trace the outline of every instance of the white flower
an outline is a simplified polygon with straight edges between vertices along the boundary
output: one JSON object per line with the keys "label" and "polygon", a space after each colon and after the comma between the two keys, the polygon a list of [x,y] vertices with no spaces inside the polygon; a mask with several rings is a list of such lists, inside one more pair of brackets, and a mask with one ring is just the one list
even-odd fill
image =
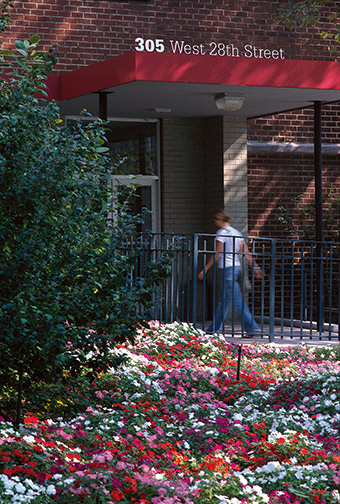
{"label": "white flower", "polygon": [[260,469],[261,470],[264,472],[268,473],[281,469],[281,466],[279,462],[275,461],[271,461],[266,464],[261,468],[257,468],[256,471],[257,473]]}
{"label": "white flower", "polygon": [[239,474],[239,480],[242,485],[247,485],[248,483],[247,479],[241,474]]}
{"label": "white flower", "polygon": [[225,500],[225,496],[219,495],[214,495],[214,497],[220,500],[220,504],[226,504],[227,501]]}
{"label": "white flower", "polygon": [[332,490],[332,494],[336,502],[340,502],[340,492],[337,490]]}
{"label": "white flower", "polygon": [[[31,487],[31,489],[38,490],[39,488],[33,481],[29,479],[25,479],[24,483],[26,484],[24,485]],[[29,491],[31,491],[30,489]]]}
{"label": "white flower", "polygon": [[56,493],[56,488],[52,485],[48,485],[47,490],[46,488],[46,493],[49,495],[55,495]]}
{"label": "white flower", "polygon": [[241,414],[237,413],[233,415],[233,419],[238,421],[242,421],[243,420],[243,416]]}
{"label": "white flower", "polygon": [[16,484],[15,487],[16,492],[20,493],[24,493],[26,489],[25,490],[25,486],[21,483],[20,482]]}
{"label": "white flower", "polygon": [[164,479],[164,475],[160,473],[158,473],[154,476],[156,480],[162,480]]}

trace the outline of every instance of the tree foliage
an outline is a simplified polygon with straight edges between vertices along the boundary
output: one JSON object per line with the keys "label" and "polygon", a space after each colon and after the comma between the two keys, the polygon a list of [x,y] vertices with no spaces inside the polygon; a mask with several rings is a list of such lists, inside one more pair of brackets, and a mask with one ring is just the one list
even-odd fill
{"label": "tree foliage", "polygon": [[[306,240],[315,240],[315,205],[304,202],[304,195],[302,193],[292,200],[291,206],[279,206],[277,210],[277,217],[283,226],[284,230],[294,239],[299,238]],[[323,220],[323,224],[325,239],[334,242],[340,242],[340,230],[339,226],[340,220],[340,194],[336,192],[334,188],[331,188],[325,199]]]}
{"label": "tree foliage", "polygon": [[2,0],[0,7],[0,33],[1,33],[7,29],[11,21],[10,14],[10,10],[13,6],[13,1],[11,0]]}
{"label": "tree foliage", "polygon": [[[121,204],[113,191],[111,181],[116,165],[106,153],[104,124],[93,121],[85,126],[80,122],[70,127],[64,126],[57,104],[46,99],[46,78],[56,60],[54,52],[44,53],[38,50],[39,36],[33,36],[28,40],[15,42],[15,52],[2,51],[4,65],[10,65],[7,73],[0,80],[0,284],[0,383],[32,381],[41,379],[52,380],[65,369],[76,374],[85,363],[88,371],[95,373],[118,363],[111,359],[109,349],[119,341],[131,338],[135,328],[147,315],[155,286],[161,282],[168,270],[167,258],[148,263],[142,277],[133,269],[140,251],[137,247],[126,252],[124,245],[139,219],[128,214],[126,201]],[[115,220],[108,226],[108,215],[115,207]],[[137,306],[142,306],[144,311],[138,311]]]}
{"label": "tree foliage", "polygon": [[[333,52],[336,50],[336,46],[340,43],[340,10],[339,3],[332,0],[302,0],[298,1],[290,0],[287,6],[282,7],[276,14],[276,20],[290,29],[297,28],[295,27],[317,26],[322,21],[326,19],[332,27],[331,30],[321,30],[320,33],[321,38],[330,41],[330,48]],[[327,7],[327,14],[325,15],[324,7]]]}

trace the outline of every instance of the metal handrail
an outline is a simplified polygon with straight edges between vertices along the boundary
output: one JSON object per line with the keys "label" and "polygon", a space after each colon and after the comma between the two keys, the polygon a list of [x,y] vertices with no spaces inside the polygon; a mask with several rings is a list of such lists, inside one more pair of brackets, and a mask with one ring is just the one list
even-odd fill
{"label": "metal handrail", "polygon": [[[272,341],[288,333],[292,337],[330,339],[339,337],[340,315],[340,244],[336,242],[319,242],[311,240],[292,240],[285,238],[247,237],[248,248],[253,261],[257,262],[263,271],[263,276],[261,280],[256,279],[250,269],[249,274],[252,290],[247,294],[241,284],[242,297],[256,317],[262,336]],[[143,238],[139,236],[127,241],[132,249],[137,239],[140,253],[139,268],[134,274],[144,274],[146,262],[172,250],[172,264],[170,277],[166,279],[155,297],[154,317],[166,322],[180,321],[192,323],[196,327],[206,329],[208,322],[212,319],[218,295],[217,265],[215,260],[208,275],[204,275],[203,280],[198,280],[198,274],[205,264],[211,254],[216,255],[215,235],[204,233],[198,233],[191,235],[182,235],[159,233]],[[227,321],[221,332],[235,336],[244,334],[235,317],[235,309],[231,306],[231,320]],[[318,270],[320,263],[325,293],[320,300],[320,293],[316,287]],[[245,251],[232,252],[241,258],[241,262],[245,263]]]}

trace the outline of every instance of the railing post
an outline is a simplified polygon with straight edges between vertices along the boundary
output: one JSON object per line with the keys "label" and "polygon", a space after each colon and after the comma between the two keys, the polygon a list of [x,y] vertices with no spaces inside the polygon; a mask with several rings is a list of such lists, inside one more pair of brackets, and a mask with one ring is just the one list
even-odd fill
{"label": "railing post", "polygon": [[192,313],[193,325],[196,329],[197,319],[197,298],[198,276],[198,248],[199,234],[195,232],[194,236],[193,245],[193,291],[192,300],[193,306]]}
{"label": "railing post", "polygon": [[275,314],[275,280],[276,258],[276,239],[271,240],[270,263],[270,282],[269,286],[270,290],[269,295],[269,337],[270,343],[274,341]]}
{"label": "railing post", "polygon": [[340,343],[340,272],[338,272],[338,315],[337,319],[338,327],[338,340]]}
{"label": "railing post", "polygon": [[324,324],[325,320],[324,313],[324,259],[324,251],[323,242],[317,242],[316,248],[317,252],[316,272],[317,278],[316,277],[317,293],[317,328],[320,336],[324,329]]}

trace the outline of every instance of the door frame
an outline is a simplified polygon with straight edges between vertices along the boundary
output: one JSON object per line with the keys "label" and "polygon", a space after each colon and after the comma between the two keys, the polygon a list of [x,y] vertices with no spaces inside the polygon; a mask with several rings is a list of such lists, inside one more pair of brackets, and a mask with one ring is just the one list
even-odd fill
{"label": "door frame", "polygon": [[160,233],[161,229],[160,208],[160,184],[159,177],[154,175],[113,175],[113,188],[116,189],[120,186],[129,186],[134,185],[142,187],[151,187],[151,223],[152,231],[156,233]]}

